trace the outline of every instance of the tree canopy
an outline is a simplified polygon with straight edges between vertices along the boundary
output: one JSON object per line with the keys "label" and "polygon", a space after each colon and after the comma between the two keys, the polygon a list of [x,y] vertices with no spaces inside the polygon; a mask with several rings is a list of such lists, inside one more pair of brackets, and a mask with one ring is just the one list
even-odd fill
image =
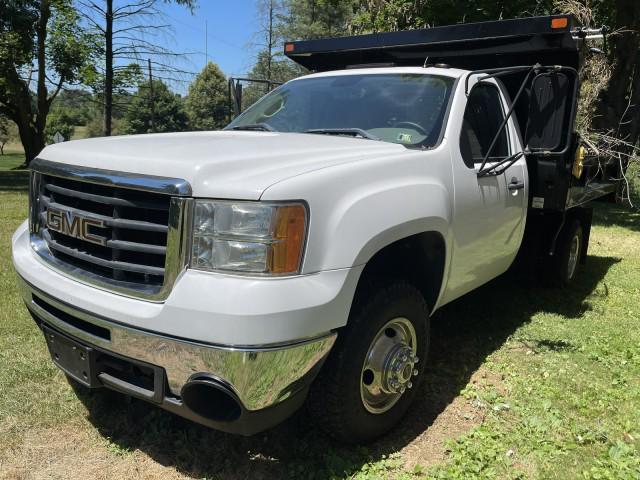
{"label": "tree canopy", "polygon": [[141,85],[131,101],[129,108],[125,117],[125,123],[124,132],[130,134],[135,134],[183,131],[187,128],[188,120],[180,96],[172,92],[165,83],[159,80],[155,80],[150,84]]}
{"label": "tree canopy", "polygon": [[227,122],[228,109],[227,82],[225,75],[215,63],[209,62],[190,85],[188,91],[188,95],[185,104],[189,120],[189,128],[193,130],[215,130],[223,127]]}
{"label": "tree canopy", "polygon": [[81,27],[78,13],[71,0],[31,0],[13,1],[1,0],[0,5],[0,113],[4,114],[17,124],[28,162],[35,157],[44,146],[47,115],[54,99],[65,85],[81,80],[83,70],[90,62],[91,57],[90,38]]}
{"label": "tree canopy", "polygon": [[53,143],[55,134],[58,132],[64,137],[65,141],[71,140],[75,130],[73,114],[70,110],[63,108],[55,108],[50,111],[45,130],[46,140],[47,143]]}
{"label": "tree canopy", "polygon": [[357,4],[355,0],[285,0],[287,14],[282,19],[280,29],[282,35],[287,39],[310,39],[344,35],[347,30]]}

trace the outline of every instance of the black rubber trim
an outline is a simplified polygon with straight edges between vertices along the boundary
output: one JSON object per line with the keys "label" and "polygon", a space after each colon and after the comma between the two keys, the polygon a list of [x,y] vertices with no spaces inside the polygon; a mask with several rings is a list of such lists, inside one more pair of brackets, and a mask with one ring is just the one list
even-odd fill
{"label": "black rubber trim", "polygon": [[32,302],[53,316],[66,323],[78,329],[100,338],[109,341],[111,340],[111,333],[108,329],[92,323],[83,320],[59,309],[50,304],[35,294],[32,294]]}

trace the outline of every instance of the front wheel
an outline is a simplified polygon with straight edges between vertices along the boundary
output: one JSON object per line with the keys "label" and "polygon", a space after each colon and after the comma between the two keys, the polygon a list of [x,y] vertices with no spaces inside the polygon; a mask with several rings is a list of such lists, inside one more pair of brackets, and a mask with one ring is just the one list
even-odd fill
{"label": "front wheel", "polygon": [[353,307],[348,325],[339,335],[335,346],[312,388],[309,401],[311,413],[322,428],[333,437],[349,443],[368,442],[384,434],[396,424],[406,412],[413,400],[422,378],[429,342],[429,313],[423,295],[414,287],[402,281],[371,288]]}

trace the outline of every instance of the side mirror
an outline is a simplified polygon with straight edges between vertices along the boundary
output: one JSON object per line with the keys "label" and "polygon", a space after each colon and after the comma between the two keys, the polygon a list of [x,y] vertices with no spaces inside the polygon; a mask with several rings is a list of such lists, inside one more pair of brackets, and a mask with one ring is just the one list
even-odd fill
{"label": "side mirror", "polygon": [[539,151],[553,152],[564,149],[567,138],[566,132],[572,117],[573,104],[572,100],[574,93],[574,83],[565,72],[552,71],[538,74],[532,81],[530,94],[528,122],[525,135],[525,143],[532,152]]}

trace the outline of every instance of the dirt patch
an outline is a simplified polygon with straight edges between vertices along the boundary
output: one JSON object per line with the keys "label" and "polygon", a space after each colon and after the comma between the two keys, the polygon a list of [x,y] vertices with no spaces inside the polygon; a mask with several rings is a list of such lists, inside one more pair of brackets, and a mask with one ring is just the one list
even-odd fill
{"label": "dirt patch", "polygon": [[0,459],[0,480],[33,480],[46,479],[83,480],[89,478],[97,480],[106,479],[151,479],[160,478],[169,480],[183,478],[174,468],[164,466],[156,462],[143,453],[138,451],[122,455],[110,449],[108,442],[94,432],[68,426],[28,432],[24,437],[21,445]]}
{"label": "dirt patch", "polygon": [[[486,405],[462,396],[457,396],[443,409],[430,426],[400,450],[401,457],[407,470],[412,471],[416,465],[428,468],[445,460],[448,452],[447,442],[462,436],[483,423],[486,413]],[[506,393],[500,376],[482,367],[470,377],[470,384],[483,388],[493,388],[500,396]]]}
{"label": "dirt patch", "polygon": [[[113,432],[114,437],[89,422],[79,421],[70,425],[27,431],[17,446],[0,457],[0,480],[79,479],[185,479],[210,475],[215,471],[224,478],[281,478],[289,473],[290,466],[301,463],[311,466],[315,463],[308,458],[301,458],[299,449],[291,449],[291,442],[309,442],[311,447],[318,440],[316,455],[331,448],[340,454],[347,454],[343,447],[329,443],[313,434],[305,415],[297,415],[294,419],[264,434],[249,438],[228,435],[184,423],[188,431],[195,432],[195,436],[189,435],[184,439],[189,445],[189,460],[181,462],[178,458],[181,450],[170,436],[154,446],[143,440],[122,442],[123,433]],[[443,461],[447,455],[447,441],[458,438],[483,422],[486,408],[479,403],[437,388],[424,388],[415,405],[400,426],[371,448],[371,452],[386,453],[398,451],[406,469],[411,470],[418,464],[426,468]],[[485,369],[480,369],[471,376],[470,383],[482,388],[487,386],[503,392],[499,377]],[[181,426],[183,421],[163,412],[151,411],[156,421],[174,420]],[[124,429],[135,435],[136,426],[128,423]],[[135,408],[145,408],[143,403]]]}

